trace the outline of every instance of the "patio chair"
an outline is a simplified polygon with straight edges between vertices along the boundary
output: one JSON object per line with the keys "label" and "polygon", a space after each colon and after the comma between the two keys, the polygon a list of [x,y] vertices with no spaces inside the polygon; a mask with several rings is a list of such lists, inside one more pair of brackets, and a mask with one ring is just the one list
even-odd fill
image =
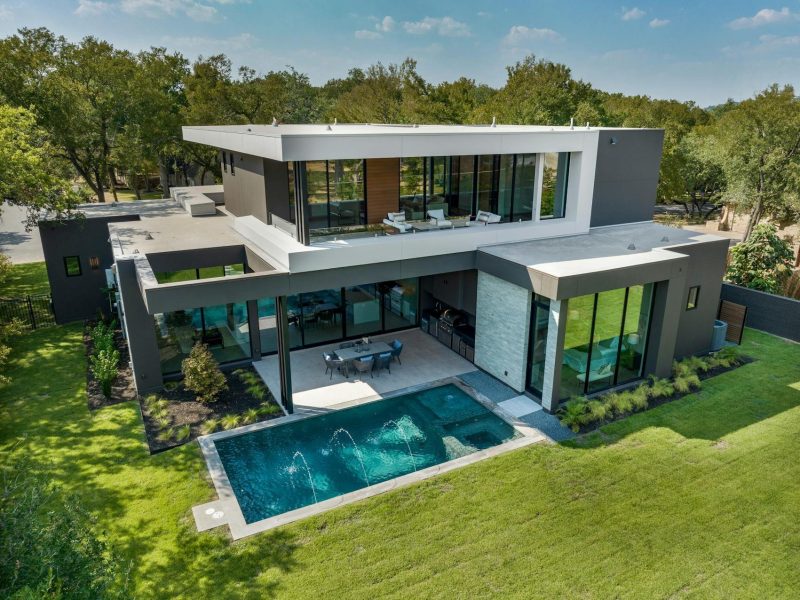
{"label": "patio chair", "polygon": [[352,361],[352,364],[356,372],[360,374],[370,372],[371,377],[373,377],[372,371],[374,367],[374,360],[373,356],[363,357],[363,358]]}
{"label": "patio chair", "polygon": [[492,223],[501,223],[501,216],[487,211],[479,210],[476,216],[476,222],[480,222],[486,225]]}
{"label": "patio chair", "polygon": [[411,226],[406,223],[406,216],[405,212],[399,212],[395,213],[391,212],[387,214],[387,218],[383,219],[384,224],[395,229],[400,233],[405,233],[411,230]]}
{"label": "patio chair", "polygon": [[391,375],[391,369],[390,369],[393,353],[389,352],[378,354],[378,356],[374,359],[374,364],[373,371],[378,371],[378,376],[380,376],[380,371],[385,368]]}
{"label": "patio chair", "polygon": [[452,222],[447,219],[444,213],[444,209],[436,209],[434,210],[428,210],[427,212],[429,219],[429,223],[437,226],[441,228],[446,227],[452,227]]}
{"label": "patio chair", "polygon": [[332,380],[334,370],[340,370],[348,378],[348,368],[347,361],[339,358],[333,353],[323,353],[324,361],[326,365],[326,375],[330,369],[330,379]]}
{"label": "patio chair", "polygon": [[401,366],[400,355],[403,348],[403,344],[400,340],[396,339],[391,342],[390,346],[391,346],[392,350],[392,358],[397,360],[397,361]]}

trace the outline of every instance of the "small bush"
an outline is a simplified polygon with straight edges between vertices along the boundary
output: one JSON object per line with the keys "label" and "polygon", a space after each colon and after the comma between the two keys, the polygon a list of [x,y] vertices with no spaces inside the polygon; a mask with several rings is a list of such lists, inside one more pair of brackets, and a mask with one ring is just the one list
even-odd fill
{"label": "small bush", "polygon": [[171,424],[171,420],[165,411],[165,413],[154,416],[153,419],[159,429],[164,429],[168,428]]}
{"label": "small bush", "polygon": [[202,403],[213,402],[221,392],[227,389],[227,383],[224,375],[220,370],[218,364],[205,344],[197,343],[192,349],[189,356],[182,361],[182,372],[184,376],[184,386],[195,393],[197,401]]}
{"label": "small bush", "polygon": [[672,383],[669,379],[654,377],[656,376],[650,376],[650,385],[647,389],[647,393],[649,397],[654,399],[659,398],[664,398],[672,396],[675,391]]}
{"label": "small bush", "polygon": [[180,382],[176,381],[169,381],[164,383],[164,389],[167,391],[173,391],[177,390],[180,386]]}
{"label": "small bush", "polygon": [[239,415],[232,414],[228,414],[223,416],[220,420],[220,424],[223,430],[227,430],[235,428],[239,426],[241,421]]}
{"label": "small bush", "polygon": [[190,425],[186,424],[174,429],[173,437],[177,442],[181,442],[185,441],[189,438],[191,433]]}
{"label": "small bush", "polygon": [[685,394],[693,390],[701,387],[701,383],[697,374],[686,374],[674,378],[673,384],[675,391],[681,394]]}
{"label": "small bush", "polygon": [[203,435],[208,435],[216,431],[220,426],[220,420],[212,418],[207,420],[201,425],[200,430]]}
{"label": "small bush", "polygon": [[241,421],[243,425],[251,424],[257,422],[260,416],[259,412],[257,408],[252,408],[245,411],[242,415]]}
{"label": "small bush", "polygon": [[116,323],[114,322],[107,324],[102,321],[98,321],[94,327],[90,331],[90,336],[94,344],[93,354],[98,354],[104,352],[109,352],[115,349],[115,331]]}
{"label": "small bush", "polygon": [[264,403],[258,407],[258,411],[260,416],[267,416],[280,413],[282,412],[281,408],[277,405],[272,403]]}
{"label": "small bush", "polygon": [[609,405],[614,415],[618,417],[628,413],[632,411],[633,407],[629,392],[620,392],[618,393],[611,393],[606,397],[606,401]]}
{"label": "small bush", "polygon": [[559,417],[562,424],[577,433],[585,421],[587,413],[587,402],[582,398],[578,397],[571,399],[564,404],[559,411]]}
{"label": "small bush", "polygon": [[646,385],[641,385],[636,388],[627,392],[626,392],[629,396],[632,407],[634,411],[639,411],[647,409],[649,402],[649,387]]}
{"label": "small bush", "polygon": [[594,399],[587,402],[586,416],[584,424],[589,424],[591,423],[605,420],[611,413],[610,408],[606,402],[602,399]]}
{"label": "small bush", "polygon": [[246,387],[247,393],[256,400],[262,402],[266,397],[267,389],[260,377],[252,371],[243,369],[239,369],[233,372]]}
{"label": "small bush", "polygon": [[723,348],[714,355],[719,365],[724,368],[729,368],[733,366],[736,366],[742,363],[742,356],[740,350],[736,347],[732,346],[728,346]]}
{"label": "small bush", "polygon": [[163,442],[168,442],[172,440],[175,436],[176,432],[176,428],[172,427],[164,429],[157,435],[157,440]]}
{"label": "small bush", "polygon": [[99,382],[101,386],[104,396],[110,397],[112,385],[117,376],[120,353],[116,350],[105,350],[90,356],[91,368],[92,372]]}

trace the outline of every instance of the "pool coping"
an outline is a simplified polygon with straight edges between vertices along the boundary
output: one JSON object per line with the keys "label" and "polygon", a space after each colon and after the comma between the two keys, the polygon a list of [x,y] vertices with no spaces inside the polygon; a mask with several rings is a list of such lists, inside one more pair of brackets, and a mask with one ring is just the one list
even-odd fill
{"label": "pool coping", "polygon": [[219,497],[215,500],[192,508],[198,532],[227,524],[232,538],[238,540],[265,531],[399,488],[404,487],[503,453],[537,443],[552,441],[546,435],[516,418],[457,377],[448,378],[413,386],[382,395],[377,395],[338,404],[324,412],[344,409],[448,384],[454,384],[471,397],[514,428],[521,436],[493,447],[470,454],[313,504],[251,523],[246,522],[215,445],[216,441],[317,416],[323,413],[315,411],[306,411],[200,437],[197,440],[206,462],[210,476]]}

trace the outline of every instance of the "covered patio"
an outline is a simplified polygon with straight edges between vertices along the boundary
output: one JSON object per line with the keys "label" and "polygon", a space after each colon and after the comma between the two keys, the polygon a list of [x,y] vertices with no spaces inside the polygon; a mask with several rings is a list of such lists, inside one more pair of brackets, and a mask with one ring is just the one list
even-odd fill
{"label": "covered patio", "polygon": [[[394,360],[391,365],[391,372],[385,370],[372,374],[350,372],[349,377],[338,371],[334,371],[332,378],[330,372],[326,373],[323,353],[338,350],[339,342],[313,348],[291,351],[290,356],[293,399],[295,412],[311,411],[318,412],[360,401],[377,398],[398,390],[430,383],[477,370],[474,365],[419,329],[403,331],[369,337],[371,341],[388,343],[397,338],[405,345],[400,358],[401,364]],[[278,356],[274,354],[252,364],[275,396],[279,397],[280,385]]]}

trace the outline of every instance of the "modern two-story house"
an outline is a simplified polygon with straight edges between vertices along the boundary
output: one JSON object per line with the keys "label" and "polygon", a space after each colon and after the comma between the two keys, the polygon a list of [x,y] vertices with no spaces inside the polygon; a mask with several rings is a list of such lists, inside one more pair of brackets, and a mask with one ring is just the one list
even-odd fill
{"label": "modern two-story house", "polygon": [[87,208],[87,219],[64,226],[41,225],[57,316],[64,320],[108,303],[99,291],[75,300],[83,276],[110,268],[139,392],[156,389],[176,374],[194,342],[205,341],[222,365],[241,365],[277,353],[280,389],[271,390],[292,410],[292,350],[417,327],[513,389],[532,396],[551,412],[565,399],[623,385],[651,374],[668,376],[674,357],[709,351],[728,245],[727,240],[652,223],[663,137],[662,130],[522,126],[312,125],[272,125],[184,127],[184,139],[219,149],[223,185],[175,189],[171,200]]}

